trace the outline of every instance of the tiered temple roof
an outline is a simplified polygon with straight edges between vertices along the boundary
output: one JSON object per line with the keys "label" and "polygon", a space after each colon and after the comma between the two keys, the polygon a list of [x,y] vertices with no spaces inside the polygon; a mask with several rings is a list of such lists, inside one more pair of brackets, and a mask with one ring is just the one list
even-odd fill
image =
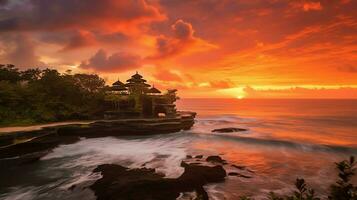
{"label": "tiered temple roof", "polygon": [[128,79],[126,84],[124,85],[127,87],[137,86],[146,88],[149,87],[150,87],[150,85],[145,83],[146,82],[147,82],[141,75],[136,72],[136,74],[135,74],[129,79]]}
{"label": "tiered temple roof", "polygon": [[156,88],[154,86],[148,90],[147,93],[155,94],[159,94],[162,92]]}
{"label": "tiered temple roof", "polygon": [[174,102],[179,98],[175,95],[177,90],[169,90],[162,95],[161,91],[153,86],[150,86],[144,78],[137,71],[133,76],[124,83],[117,81],[112,84],[111,91],[108,91],[106,100],[112,104],[110,104],[111,110],[106,111],[108,118],[142,116],[146,116],[157,117],[161,114],[165,114],[165,116],[170,116],[172,117],[176,115],[176,107]]}
{"label": "tiered temple roof", "polygon": [[114,82],[112,85],[111,90],[116,91],[124,91],[128,89],[125,87],[125,84],[118,80],[119,81]]}

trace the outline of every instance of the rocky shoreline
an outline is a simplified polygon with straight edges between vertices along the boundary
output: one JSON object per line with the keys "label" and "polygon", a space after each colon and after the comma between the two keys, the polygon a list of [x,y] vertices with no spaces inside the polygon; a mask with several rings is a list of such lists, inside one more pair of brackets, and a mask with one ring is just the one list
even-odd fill
{"label": "rocky shoreline", "polygon": [[[224,182],[227,176],[234,176],[242,178],[252,178],[251,176],[241,175],[241,171],[250,172],[243,166],[229,165],[226,161],[219,156],[207,156],[206,159],[202,155],[192,156],[188,155],[181,163],[181,167],[184,167],[184,172],[177,178],[165,178],[163,174],[157,173],[155,169],[146,168],[146,167],[131,169],[115,164],[106,164],[100,165],[92,171],[95,173],[99,173],[103,176],[89,187],[95,194],[98,200],[149,200],[153,199],[158,200],[175,200],[184,195],[191,194],[189,199],[204,200],[208,200],[209,196],[204,188],[205,184]],[[230,170],[227,174],[226,170]],[[74,184],[72,188],[76,187]]]}
{"label": "rocky shoreline", "polygon": [[128,199],[137,200],[153,199],[160,200],[175,200],[184,192],[196,192],[196,198],[204,200],[208,199],[208,195],[203,186],[208,183],[223,182],[226,176],[226,172],[221,165],[208,166],[197,164],[190,164],[183,162],[181,165],[184,169],[184,173],[177,178],[164,178],[163,175],[156,173],[154,169],[141,168],[137,169],[130,169],[120,166],[120,165],[106,164],[98,166],[93,172],[99,172],[102,174],[102,178],[98,180],[92,185],[90,187],[95,193],[98,200],[130,200]]}
{"label": "rocky shoreline", "polygon": [[[204,200],[210,199],[204,187],[207,184],[224,182],[227,176],[241,178],[251,178],[254,172],[247,169],[243,166],[238,166],[230,164],[218,155],[209,156],[205,155],[188,155],[182,161],[180,166],[184,168],[184,172],[177,178],[166,178],[165,174],[159,173],[154,169],[145,167],[145,164],[138,168],[129,168],[115,164],[101,164],[92,171],[102,176],[89,186],[75,185],[75,184],[68,188],[69,191],[78,189],[82,190],[87,188],[92,190],[98,200],[146,200],[152,199],[163,200],[172,200],[189,195],[191,199]],[[147,135],[171,133],[189,129],[193,126],[195,114],[179,118],[143,119],[130,119],[122,120],[98,121],[86,124],[76,124],[47,127],[37,130],[20,132],[2,135],[2,147],[0,147],[0,169],[6,170],[11,169],[15,172],[20,169],[19,174],[21,177],[23,167],[31,169],[32,163],[39,161],[42,157],[46,155],[59,145],[64,144],[71,144],[79,141],[81,137],[90,138],[112,136]],[[4,187],[11,187],[18,184],[22,181],[8,177],[0,181],[0,186]],[[11,144],[6,144],[4,137],[7,136]],[[5,174],[4,177],[11,176],[11,174]],[[28,173],[27,169],[23,173]]]}
{"label": "rocky shoreline", "polygon": [[85,124],[75,124],[47,127],[38,130],[13,132],[9,133],[4,133],[0,135],[0,163],[3,166],[8,163],[23,163],[35,161],[57,146],[63,144],[69,144],[77,142],[81,137],[90,138],[111,136],[118,137],[123,136],[144,135],[165,134],[177,132],[190,129],[193,126],[196,113],[192,112],[188,112],[173,118],[149,118],[131,119],[109,120],[103,120]]}

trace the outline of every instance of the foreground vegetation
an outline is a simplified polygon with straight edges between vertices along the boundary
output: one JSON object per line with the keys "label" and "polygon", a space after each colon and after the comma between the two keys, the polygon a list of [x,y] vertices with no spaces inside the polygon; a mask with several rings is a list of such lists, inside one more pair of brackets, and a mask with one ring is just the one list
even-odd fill
{"label": "foreground vegetation", "polygon": [[[326,195],[328,200],[357,200],[357,187],[352,184],[351,180],[356,171],[356,162],[353,156],[349,158],[351,159],[342,161],[343,162],[336,163],[336,167],[338,171],[338,176],[339,178],[336,183],[330,186],[329,194]],[[304,179],[297,179],[295,184],[296,190],[291,195],[281,196],[271,192],[267,197],[268,200],[321,200],[324,198],[317,197],[313,189],[309,188],[306,183]],[[245,196],[239,200],[253,200],[253,199]]]}
{"label": "foreground vegetation", "polygon": [[70,120],[87,119],[92,119],[102,115],[104,108],[105,81],[97,75],[89,74],[73,74],[69,71],[61,74],[57,70],[51,69],[29,69],[21,71],[13,65],[0,65],[0,126],[13,125],[19,125],[50,122]]}

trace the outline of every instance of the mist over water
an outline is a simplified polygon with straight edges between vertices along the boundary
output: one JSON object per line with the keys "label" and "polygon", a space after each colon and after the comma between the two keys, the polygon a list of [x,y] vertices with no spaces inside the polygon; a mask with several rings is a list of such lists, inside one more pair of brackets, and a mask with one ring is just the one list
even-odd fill
{"label": "mist over water", "polygon": [[[131,168],[144,167],[156,168],[159,173],[163,173],[167,177],[178,177],[183,171],[179,163],[188,155],[219,155],[228,161],[229,165],[224,166],[227,172],[237,172],[253,178],[228,177],[224,183],[205,185],[211,199],[236,199],[241,195],[252,195],[258,198],[270,191],[281,193],[291,190],[296,177],[302,177],[320,193],[328,190],[328,185],[335,181],[334,177],[335,171],[333,163],[347,158],[351,155],[357,155],[357,100],[259,100],[213,99],[183,99],[178,102],[178,110],[188,110],[198,112],[197,121],[191,130],[171,134],[146,137],[123,137],[117,138],[111,137],[88,139],[84,139],[74,144],[62,145],[36,163],[24,167],[23,173],[13,178],[23,177],[22,184],[12,188],[0,188],[0,199],[96,199],[90,189],[84,189],[101,176],[91,172],[98,164],[115,163]],[[236,127],[249,129],[245,132],[231,133],[211,133],[214,128]],[[231,164],[247,167],[248,170],[240,170],[233,168]],[[72,185],[76,185],[73,190],[68,190]]]}

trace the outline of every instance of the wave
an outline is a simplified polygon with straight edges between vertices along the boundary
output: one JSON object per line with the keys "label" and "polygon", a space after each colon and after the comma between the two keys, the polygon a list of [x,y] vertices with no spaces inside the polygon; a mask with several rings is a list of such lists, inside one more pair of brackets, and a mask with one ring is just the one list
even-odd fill
{"label": "wave", "polygon": [[100,164],[111,163],[118,163],[130,168],[136,168],[144,166],[151,168],[156,168],[158,172],[165,174],[168,177],[177,177],[184,171],[180,166],[181,160],[186,157],[186,150],[185,146],[191,141],[188,138],[180,136],[181,132],[164,136],[145,137],[135,138],[118,138],[110,137],[87,139],[82,140],[74,144],[66,145],[62,145],[54,149],[53,152],[45,156],[40,160],[48,160],[66,158],[76,158],[69,162],[64,163],[59,167],[70,168],[74,168],[80,166],[92,166],[94,167]]}
{"label": "wave", "polygon": [[236,115],[233,115],[227,114],[225,115],[215,115],[202,117],[198,116],[197,119],[198,122],[205,122],[226,123],[244,122],[253,122],[257,120],[254,118],[240,117]]}
{"label": "wave", "polygon": [[239,133],[210,133],[210,135],[214,135],[215,137],[219,137],[223,139],[226,139],[233,140],[236,142],[241,142],[249,144],[264,145],[274,147],[283,147],[295,149],[305,151],[319,151],[335,153],[353,154],[357,154],[357,147],[351,146],[345,146],[325,144],[321,144],[303,143],[295,141],[279,140],[280,139],[263,138],[253,137],[241,136],[237,134]]}

